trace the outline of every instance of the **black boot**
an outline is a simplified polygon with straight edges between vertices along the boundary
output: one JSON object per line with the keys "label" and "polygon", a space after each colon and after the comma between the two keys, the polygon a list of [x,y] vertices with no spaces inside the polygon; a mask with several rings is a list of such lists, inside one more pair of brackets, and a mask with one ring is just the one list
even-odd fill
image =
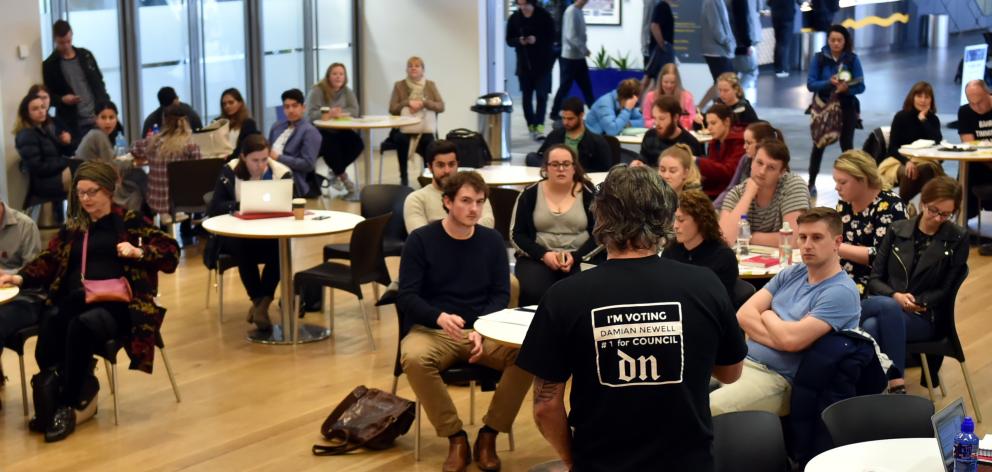
{"label": "black boot", "polygon": [[69,406],[62,406],[56,410],[51,422],[45,431],[45,440],[47,443],[61,441],[73,433],[76,425],[76,418],[74,409]]}

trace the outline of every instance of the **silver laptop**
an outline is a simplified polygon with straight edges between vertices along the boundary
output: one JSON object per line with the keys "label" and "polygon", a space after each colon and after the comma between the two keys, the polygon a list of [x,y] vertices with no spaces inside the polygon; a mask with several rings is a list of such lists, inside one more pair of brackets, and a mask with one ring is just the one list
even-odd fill
{"label": "silver laptop", "polygon": [[292,212],[293,179],[274,180],[240,181],[240,213]]}
{"label": "silver laptop", "polygon": [[953,457],[953,450],[954,440],[956,436],[960,431],[961,425],[966,414],[962,398],[959,397],[941,410],[933,415],[931,420],[938,446],[945,466],[945,470],[952,470],[954,458]]}

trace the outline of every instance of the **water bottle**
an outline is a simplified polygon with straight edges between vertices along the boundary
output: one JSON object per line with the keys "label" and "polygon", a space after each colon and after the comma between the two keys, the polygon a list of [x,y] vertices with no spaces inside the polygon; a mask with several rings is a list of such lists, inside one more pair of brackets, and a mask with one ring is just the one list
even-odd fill
{"label": "water bottle", "polygon": [[784,222],[782,227],[779,232],[779,263],[783,266],[788,266],[792,264],[792,259],[793,249],[791,246],[791,240],[793,232],[789,222]]}
{"label": "water bottle", "polygon": [[153,136],[154,135],[158,135],[160,132],[160,128],[158,124],[154,124],[151,130]]}
{"label": "water bottle", "polygon": [[736,244],[737,254],[740,256],[749,256],[749,244],[751,237],[751,231],[747,216],[748,215],[742,215],[738,224],[739,228]]}
{"label": "water bottle", "polygon": [[117,157],[127,154],[127,142],[122,133],[118,133],[115,142],[114,150]]}
{"label": "water bottle", "polygon": [[977,456],[979,439],[974,433],[974,423],[971,417],[966,416],[963,420],[961,426],[961,432],[957,434],[954,440],[953,450],[954,464],[954,472],[977,472]]}

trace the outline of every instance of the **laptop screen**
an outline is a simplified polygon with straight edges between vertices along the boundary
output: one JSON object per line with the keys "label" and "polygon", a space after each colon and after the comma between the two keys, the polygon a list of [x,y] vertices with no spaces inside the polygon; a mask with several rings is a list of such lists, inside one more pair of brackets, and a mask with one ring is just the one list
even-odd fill
{"label": "laptop screen", "polygon": [[953,465],[953,450],[954,440],[956,436],[960,431],[962,421],[966,414],[962,398],[958,398],[941,410],[932,416],[932,424],[937,441],[941,451],[941,456],[948,471]]}

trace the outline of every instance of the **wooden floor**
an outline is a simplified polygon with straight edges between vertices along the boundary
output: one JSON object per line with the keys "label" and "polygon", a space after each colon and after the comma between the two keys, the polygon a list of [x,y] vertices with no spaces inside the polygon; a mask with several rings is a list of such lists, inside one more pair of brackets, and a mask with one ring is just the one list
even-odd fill
{"label": "wooden floor", "polygon": [[[62,443],[45,444],[41,436],[28,433],[22,407],[16,354],[5,350],[2,360],[9,382],[0,391],[0,471],[109,470],[437,470],[446,453],[447,441],[436,437],[428,422],[424,421],[422,461],[413,461],[413,430],[388,451],[364,451],[343,457],[312,457],[309,446],[320,440],[319,427],[326,415],[356,385],[390,389],[398,330],[393,307],[381,308],[381,319],[372,322],[378,350],[370,353],[355,297],[343,292],[335,292],[336,330],[331,340],[298,346],[265,346],[247,342],[245,317],[249,304],[234,269],[227,274],[226,322],[218,322],[216,293],[212,293],[210,307],[204,305],[208,278],[197,247],[186,250],[177,273],[160,278],[160,304],[168,308],[162,332],[183,400],[177,404],[159,356],[152,376],[123,369],[127,357],[121,353],[120,426],[113,424],[113,404],[101,362],[97,374],[102,383],[97,416]],[[969,366],[987,421],[992,421],[992,320],[989,316],[992,291],[987,289],[992,278],[992,260],[973,253],[970,258],[971,274],[958,298],[958,325],[969,359]],[[505,471],[521,471],[555,457],[532,423],[529,394],[515,423],[516,451],[510,452],[504,435],[498,440]],[[294,242],[294,267],[298,270],[318,263],[322,244],[347,240],[348,234],[330,238],[310,238]],[[971,412],[958,363],[949,359],[941,371],[951,399],[963,395]],[[455,387],[450,390],[463,419],[468,422],[469,389]],[[477,393],[476,426],[465,426],[473,440],[492,393]],[[910,394],[926,396],[926,391],[918,386],[919,369],[909,370]],[[413,395],[405,378],[400,381],[399,395],[412,399]],[[357,211],[357,205],[336,200],[332,207]],[[29,376],[38,370],[30,353],[26,364]],[[366,288],[367,309],[373,314],[371,286]],[[307,320],[323,324],[320,314],[310,314]],[[395,275],[398,260],[389,260],[390,269]],[[978,425],[979,432],[991,431],[985,424]],[[35,351],[32,339],[26,352]]]}

